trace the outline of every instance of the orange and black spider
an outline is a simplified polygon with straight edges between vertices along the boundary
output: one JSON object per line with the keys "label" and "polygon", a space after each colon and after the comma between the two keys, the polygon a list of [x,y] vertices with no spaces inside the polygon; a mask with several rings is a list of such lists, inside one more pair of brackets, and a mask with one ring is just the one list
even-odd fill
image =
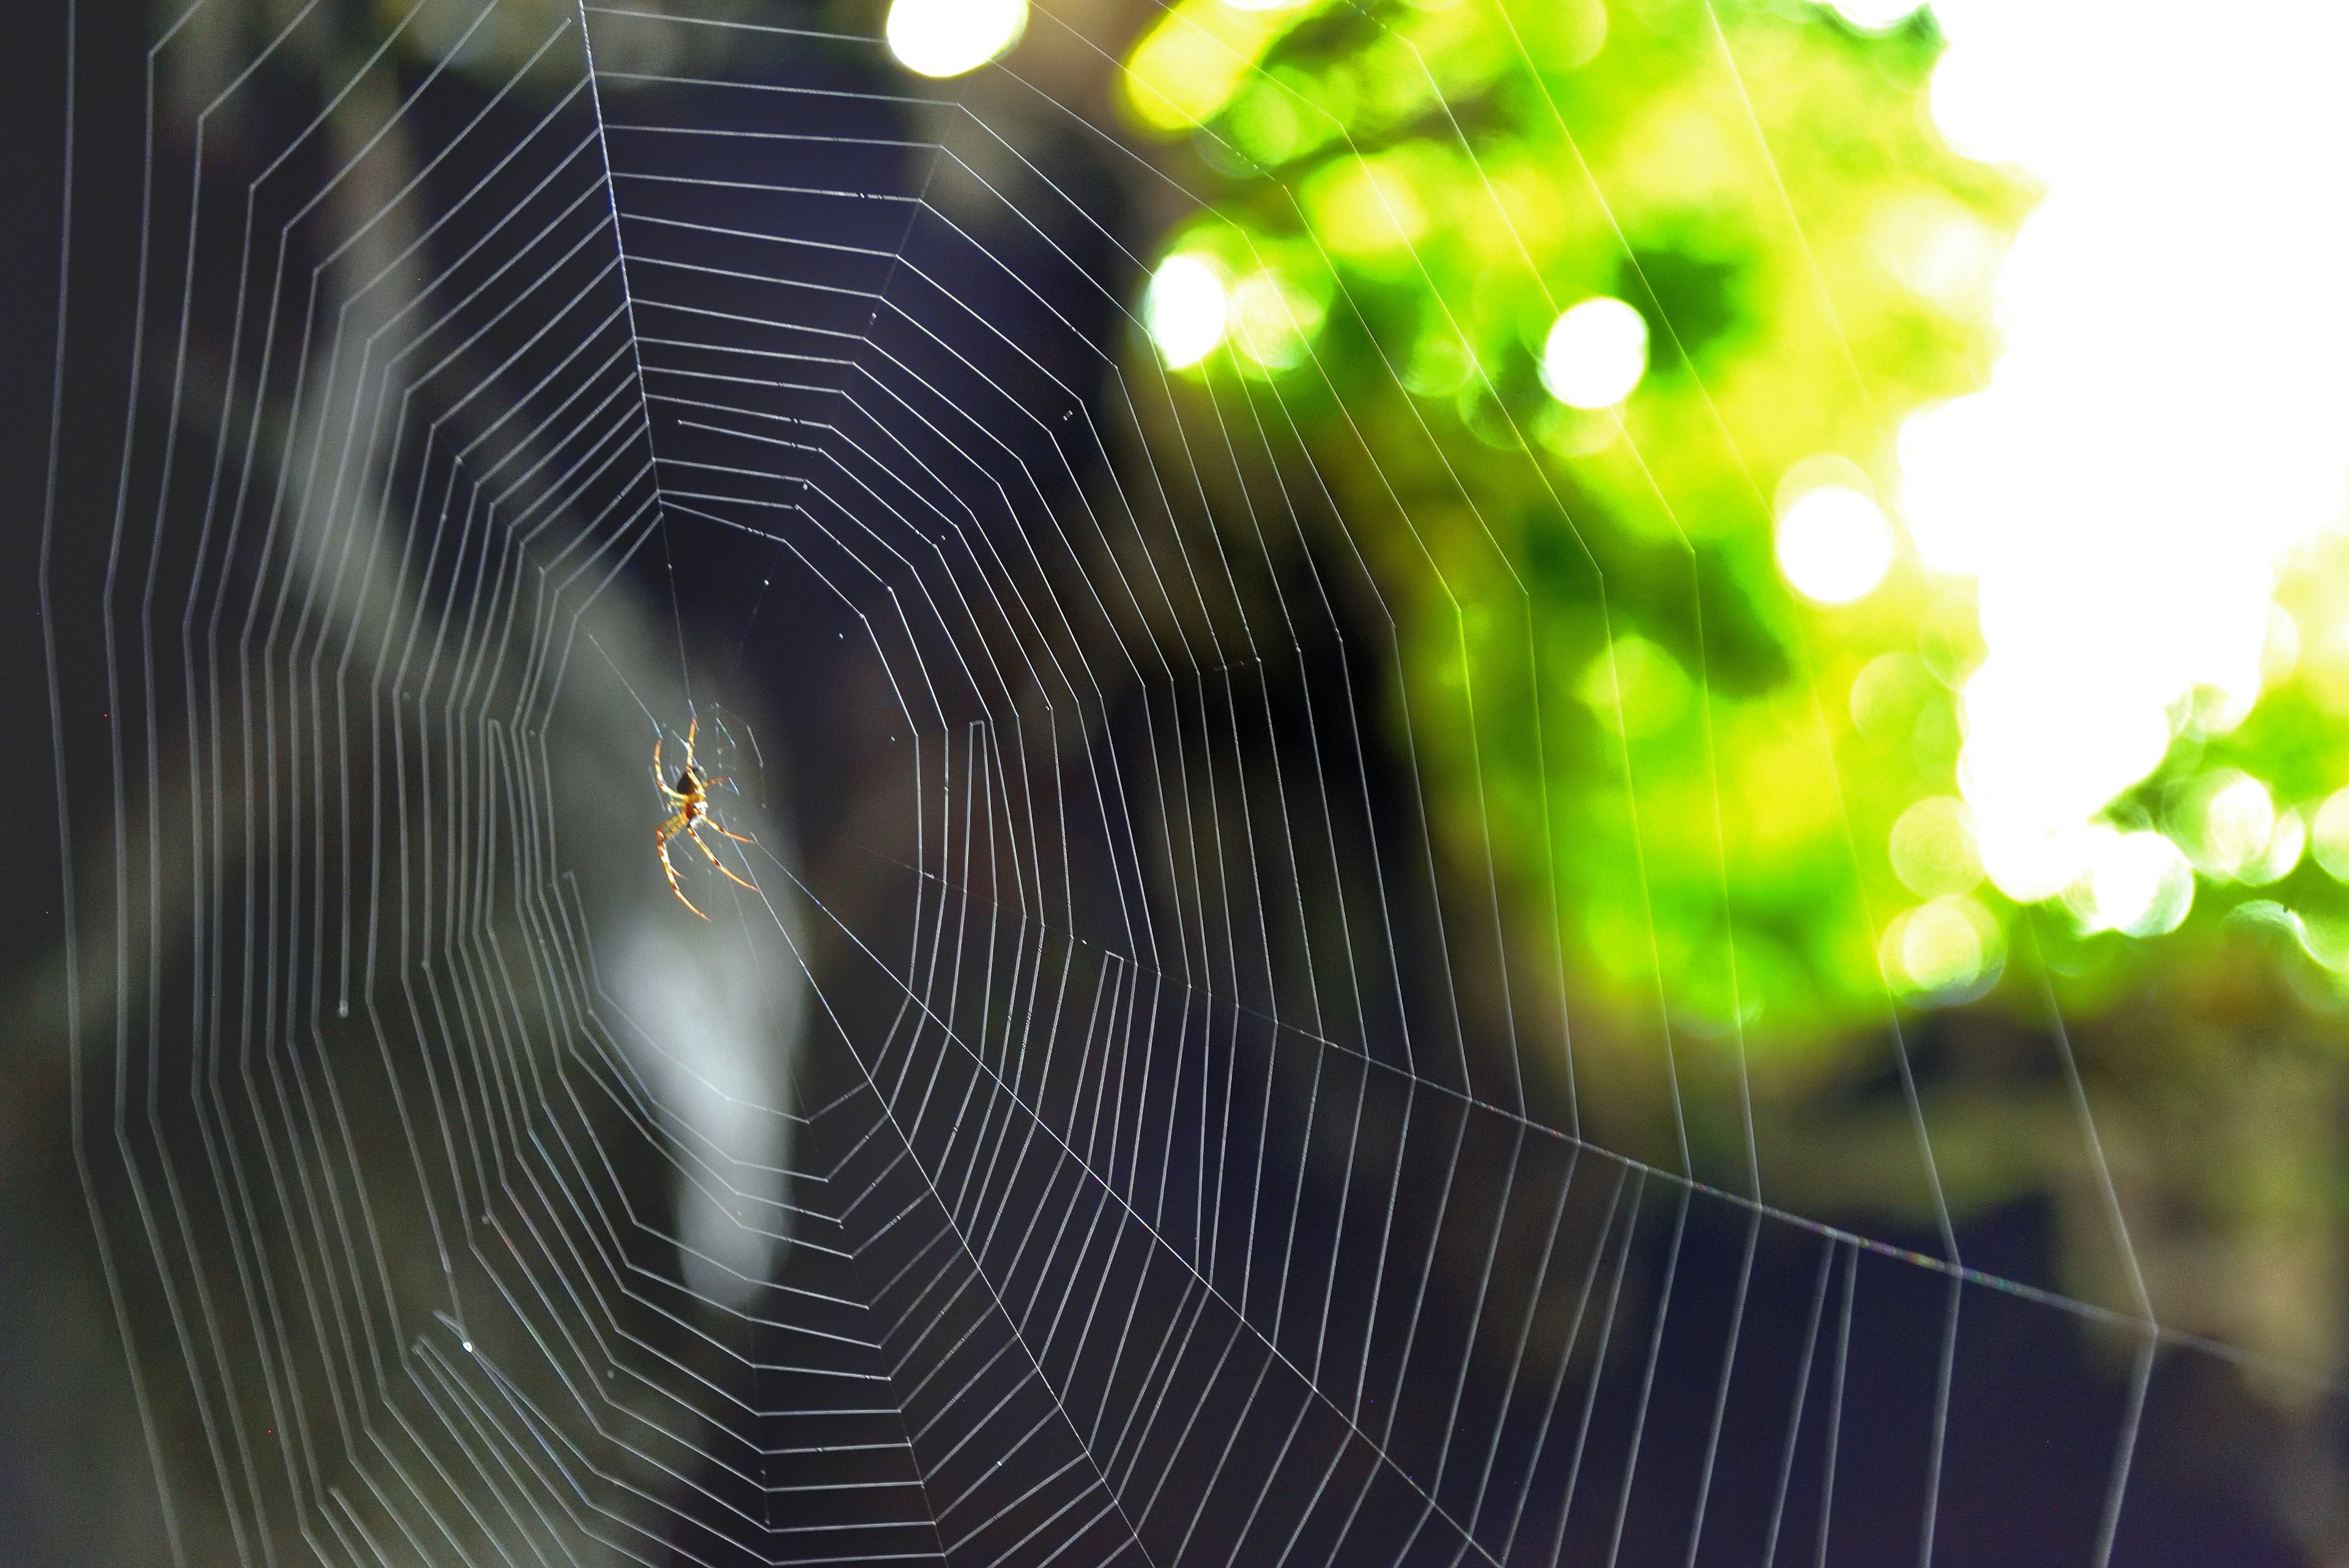
{"label": "orange and black spider", "polygon": [[706,920],[709,917],[684,894],[668,853],[669,841],[681,832],[700,848],[714,867],[740,886],[756,893],[759,888],[727,867],[700,836],[699,828],[704,825],[731,840],[747,845],[756,844],[755,838],[732,833],[716,823],[709,814],[708,791],[726,779],[702,777],[694,762],[698,716],[688,728],[686,762],[673,786],[667,783],[662,770],[662,741],[657,738],[654,763],[656,782],[667,802],[676,808],[657,831],[657,850],[672,890],[689,910]]}

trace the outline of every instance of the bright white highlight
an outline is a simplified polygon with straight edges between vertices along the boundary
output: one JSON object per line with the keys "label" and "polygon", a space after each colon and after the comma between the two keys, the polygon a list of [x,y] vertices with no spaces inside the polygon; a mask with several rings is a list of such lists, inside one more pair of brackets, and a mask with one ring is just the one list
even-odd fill
{"label": "bright white highlight", "polygon": [[1609,408],[1621,402],[1636,388],[1647,367],[1648,331],[1643,317],[1630,305],[1609,296],[1594,296],[1562,313],[1545,341],[1541,376],[1551,394],[1570,407],[1587,410]]}
{"label": "bright white highlight", "polygon": [[1776,533],[1776,559],[1788,583],[1806,597],[1822,604],[1843,605],[1863,597],[1881,583],[1893,560],[1893,541],[1889,524],[1874,499],[1854,489],[1832,484],[1803,493],[1780,513]]}
{"label": "bright white highlight", "polygon": [[2085,869],[2065,893],[2065,900],[2085,930],[2112,929],[2140,937],[2161,934],[2178,928],[2191,907],[2194,890],[2194,871],[2180,850],[2164,835],[2148,831],[2121,833],[2101,826],[2088,829],[2082,836],[2081,856]]}
{"label": "bright white highlight", "polygon": [[1143,324],[1167,366],[1178,369],[1198,364],[1224,340],[1229,323],[1229,297],[1222,274],[1212,263],[1197,256],[1179,254],[1166,258],[1153,276],[1143,299]]}
{"label": "bright white highlight", "polygon": [[[1948,0],[1934,10],[1951,42],[1933,80],[1932,112],[1953,146],[2022,163],[2051,187],[2013,244],[1995,294],[2005,350],[1987,391],[1916,416],[1900,437],[1903,520],[1928,566],[1976,577],[1986,659],[1963,685],[1964,744],[1959,774],[1990,877],[2011,896],[2033,899],[2070,889],[2090,925],[2163,929],[2182,864],[2162,861],[2151,837],[2088,829],[2106,805],[2157,767],[2179,732],[2219,733],[2242,720],[2262,690],[2276,562],[2284,550],[2341,517],[2349,440],[2349,233],[2328,197],[2349,174],[2349,96],[2339,92],[2333,64],[2349,51],[2349,10],[2260,5],[2215,24],[2114,28],[2094,7],[2052,7],[2013,0]],[[2225,806],[2228,876],[2264,873],[2304,830],[2279,815],[2265,845],[2234,859],[2260,815],[2241,794]],[[2257,235],[2257,277],[2245,275],[2246,235]]]}
{"label": "bright white highlight", "polygon": [[1018,42],[1025,29],[1029,8],[1027,0],[893,0],[884,32],[890,52],[908,69],[933,78],[963,75],[1002,57]]}

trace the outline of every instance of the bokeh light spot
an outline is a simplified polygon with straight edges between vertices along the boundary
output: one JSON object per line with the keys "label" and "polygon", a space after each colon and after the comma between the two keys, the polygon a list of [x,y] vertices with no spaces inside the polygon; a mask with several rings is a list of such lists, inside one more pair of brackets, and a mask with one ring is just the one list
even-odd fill
{"label": "bokeh light spot", "polygon": [[[1245,83],[1253,78],[1263,52],[1294,23],[1294,5],[1240,6],[1225,0],[1180,0],[1156,9],[1157,20],[1131,51],[1123,82],[1127,109],[1147,128],[1163,132],[1181,131],[1206,123],[1225,109]],[[962,0],[938,0],[941,5],[957,5]]]}
{"label": "bokeh light spot", "polygon": [[2288,810],[2280,814],[2266,848],[2236,872],[2237,880],[2254,885],[2265,885],[2281,879],[2297,867],[2305,851],[2307,840],[2306,822],[2300,812]]}
{"label": "bokeh light spot", "polygon": [[2157,935],[2177,929],[2190,909],[2194,890],[2193,868],[2178,847],[2162,834],[2143,830],[2123,833],[2099,824],[2085,834],[2085,870],[2064,893],[2065,901],[2086,931],[2116,930],[2136,937]]}
{"label": "bokeh light spot", "polygon": [[1002,57],[1020,39],[1028,18],[1028,0],[893,0],[884,32],[889,50],[902,65],[922,76],[943,78],[965,74]]}
{"label": "bokeh light spot", "polygon": [[1919,801],[1901,815],[1890,833],[1889,852],[1896,875],[1912,892],[1928,898],[1970,891],[1982,880],[1982,871],[1974,844],[1971,815],[1962,801],[1947,795]]}
{"label": "bokeh light spot", "polygon": [[1579,693],[1601,722],[1617,732],[1636,738],[1665,731],[1679,717],[1691,694],[1691,680],[1671,653],[1646,638],[1630,634],[1619,638],[1591,659],[1579,681]]}
{"label": "bokeh light spot", "polygon": [[1830,605],[1848,604],[1869,594],[1883,579],[1894,557],[1890,528],[1873,498],[1855,489],[1832,484],[1811,490],[1797,497],[1779,514],[1775,554],[1782,572],[1795,590],[1816,602]]}
{"label": "bokeh light spot", "polygon": [[1571,407],[1588,410],[1608,408],[1621,402],[1637,386],[1647,368],[1648,331],[1644,318],[1633,307],[1620,300],[1603,296],[1586,299],[1561,314],[1547,336],[1542,360],[1542,379],[1554,397]]}
{"label": "bokeh light spot", "polygon": [[2265,784],[2236,769],[2221,768],[2206,774],[2186,791],[2173,819],[2178,842],[2197,869],[2212,877],[2262,882],[2282,874],[2271,863],[2281,857],[2280,837],[2289,841],[2292,861],[2298,858],[2299,823],[2290,813],[2281,816]]}
{"label": "bokeh light spot", "polygon": [[1416,182],[1411,158],[1392,154],[1376,159],[1343,158],[1331,161],[1303,184],[1299,196],[1316,231],[1333,254],[1349,261],[1410,265],[1414,246],[1426,232],[1430,218]]}
{"label": "bokeh light spot", "polygon": [[2335,879],[2349,884],[2349,789],[2344,789],[2330,795],[2316,811],[2310,831],[2310,847],[2320,867]]}
{"label": "bokeh light spot", "polygon": [[1246,363],[1270,372],[1290,369],[1303,362],[1324,317],[1321,306],[1274,272],[1257,272],[1240,280],[1230,292],[1229,313],[1234,346]]}
{"label": "bokeh light spot", "polygon": [[1221,271],[1211,262],[1195,254],[1177,254],[1165,258],[1153,276],[1142,302],[1144,327],[1169,369],[1182,369],[1199,363],[1224,340],[1230,315],[1230,302]]}
{"label": "bokeh light spot", "polygon": [[1879,655],[1860,670],[1850,686],[1848,704],[1853,722],[1862,733],[1875,738],[1904,733],[1913,726],[1921,709],[1938,685],[1929,667],[1917,656],[1900,650]]}
{"label": "bokeh light spot", "polygon": [[1899,992],[1941,1003],[1964,1000],[1994,975],[2003,955],[1996,924],[1987,911],[1971,898],[1940,897],[1897,917],[1885,931],[1878,954],[1887,980]]}
{"label": "bokeh light spot", "polygon": [[1477,367],[1473,352],[1455,331],[1444,325],[1422,334],[1398,374],[1403,386],[1414,394],[1428,397],[1451,396],[1468,384]]}

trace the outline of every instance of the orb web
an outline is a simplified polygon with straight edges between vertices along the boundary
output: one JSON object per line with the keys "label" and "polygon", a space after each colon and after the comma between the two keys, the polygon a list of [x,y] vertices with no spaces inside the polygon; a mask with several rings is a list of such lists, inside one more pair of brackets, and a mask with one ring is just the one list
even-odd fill
{"label": "orb web", "polygon": [[[1700,1168],[1684,1135],[1624,1148],[1575,1071],[1565,944],[1504,922],[1487,870],[1448,880],[1381,584],[1296,444],[1290,398],[1346,399],[1291,316],[1249,328],[1272,376],[1244,396],[1202,397],[1153,348],[1135,207],[1186,198],[1133,147],[1005,62],[935,86],[893,73],[883,37],[698,0],[657,10],[458,0],[348,16],[198,0],[145,39],[138,116],[81,83],[60,356],[113,376],[115,407],[60,406],[47,540],[98,529],[108,551],[55,550],[44,579],[65,845],[77,1146],[169,1542],[182,1562],[1304,1563],[1972,1560],[2021,1509],[2085,1561],[2112,1552],[2157,1345],[2145,1301],[2085,1303],[1960,1258],[1906,1054],[1888,1099],[1917,1134],[1884,1168],[1943,1214],[1937,1254],[1779,1206],[1760,1170]],[[2031,1412],[1968,1401],[1970,1356],[2033,1335],[2104,1343],[2120,1372],[2044,1482],[1994,1459]],[[668,890],[652,841],[690,727],[732,880],[672,843],[698,920]],[[1680,1077],[1667,1024],[1657,1049],[1675,1116],[1738,1125],[1736,1084]]]}

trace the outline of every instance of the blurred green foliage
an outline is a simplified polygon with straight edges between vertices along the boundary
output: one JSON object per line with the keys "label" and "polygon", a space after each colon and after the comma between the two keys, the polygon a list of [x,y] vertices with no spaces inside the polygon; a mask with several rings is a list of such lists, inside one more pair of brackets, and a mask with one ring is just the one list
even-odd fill
{"label": "blurred green foliage", "polygon": [[[1956,844],[1923,834],[1905,888],[1889,851],[1901,814],[1952,789],[1959,729],[1949,679],[1969,656],[1971,610],[1909,563],[1857,605],[1824,610],[1792,595],[1773,559],[1774,494],[1791,472],[1883,483],[1904,415],[1981,385],[1994,350],[1987,294],[1999,249],[2032,200],[2014,177],[1961,159],[1932,136],[1920,100],[1939,42],[1927,18],[1868,35],[1816,5],[1487,0],[1235,9],[1226,0],[1185,0],[1134,50],[1128,90],[1142,120],[1195,137],[1214,199],[1168,249],[1211,260],[1230,281],[1231,331],[1195,373],[1252,392],[1311,452],[1392,617],[1406,677],[1400,707],[1452,846],[1475,865],[1490,847],[1524,922],[1558,919],[1574,971],[1610,1006],[1711,1037],[1801,1054],[1887,1014],[1878,948],[1907,939],[1928,975],[1994,976],[2006,916]],[[1543,382],[1544,340],[1563,310],[1595,295],[1628,301],[1647,322],[1649,369],[1619,409],[1568,408]],[[1941,901],[1925,929],[1886,930],[1922,890]],[[1935,971],[1934,941],[1974,953]]]}

